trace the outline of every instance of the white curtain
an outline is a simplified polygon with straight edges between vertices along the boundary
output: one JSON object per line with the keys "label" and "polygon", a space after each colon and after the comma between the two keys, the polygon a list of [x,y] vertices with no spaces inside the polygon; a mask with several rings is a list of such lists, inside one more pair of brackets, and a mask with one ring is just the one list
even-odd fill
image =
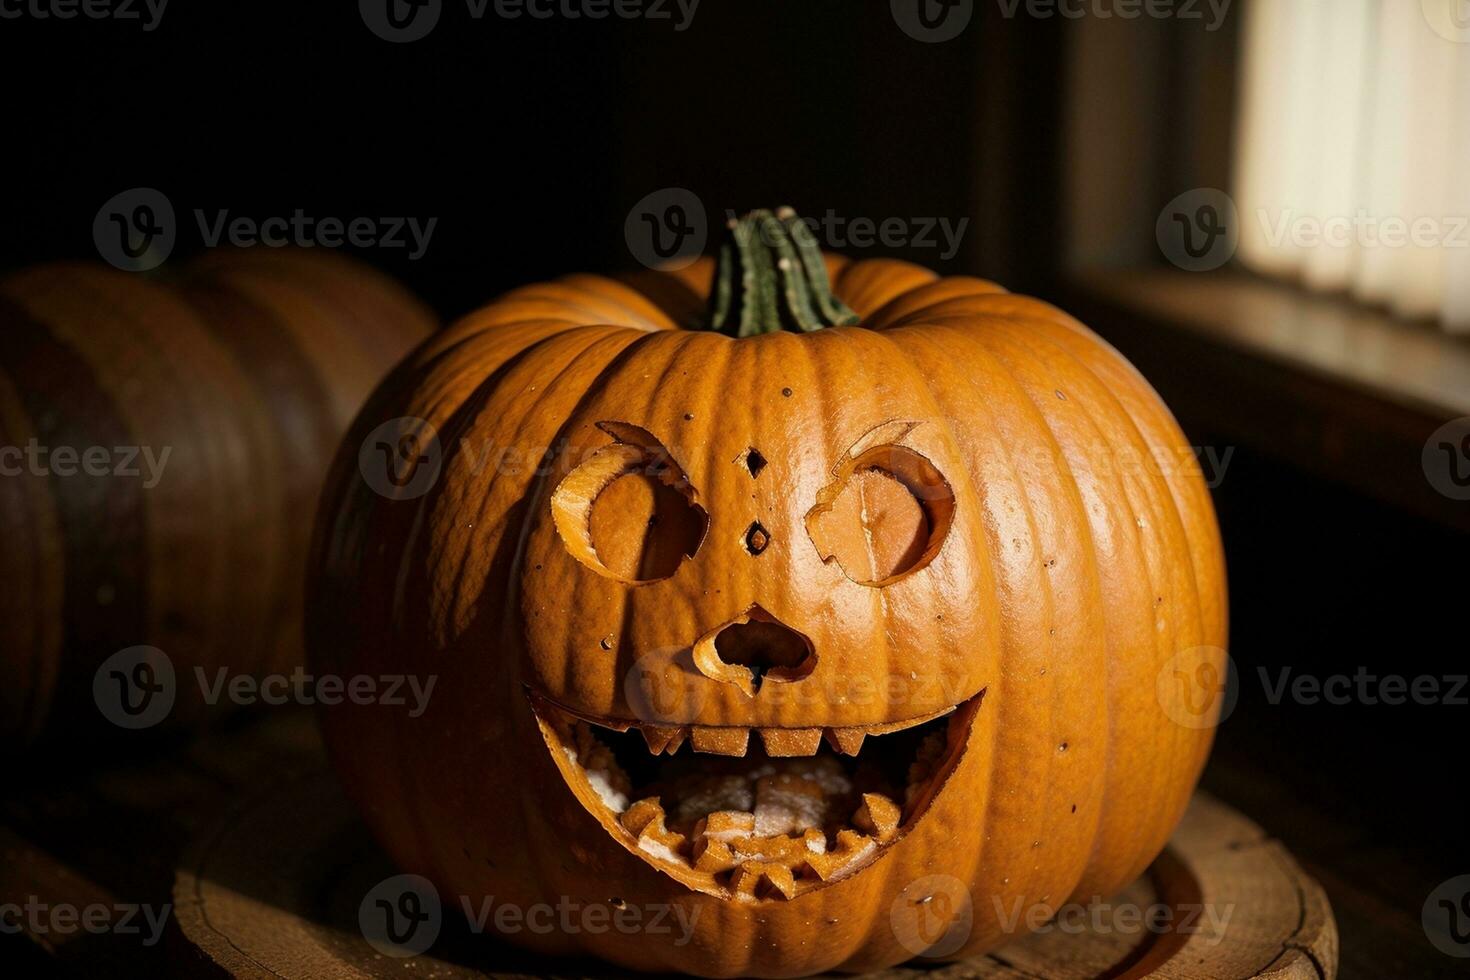
{"label": "white curtain", "polygon": [[1470,0],[1251,0],[1245,12],[1234,194],[1242,223],[1238,256],[1247,266],[1271,274],[1296,277],[1312,288],[1342,291],[1406,317],[1437,319],[1449,330],[1470,333]]}

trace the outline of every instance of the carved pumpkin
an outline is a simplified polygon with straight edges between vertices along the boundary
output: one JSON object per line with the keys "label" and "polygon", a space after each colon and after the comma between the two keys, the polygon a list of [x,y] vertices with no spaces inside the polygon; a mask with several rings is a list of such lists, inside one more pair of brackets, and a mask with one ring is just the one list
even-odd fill
{"label": "carved pumpkin", "polygon": [[[387,704],[327,708],[325,733],[345,782],[397,863],[432,880],[446,901],[632,909],[676,908],[693,929],[520,930],[510,939],[549,953],[588,952],[637,969],[767,977],[878,968],[925,951],[956,958],[998,946],[1016,929],[1015,905],[1110,894],[1140,874],[1162,847],[1186,804],[1209,749],[1209,728],[1175,725],[1159,674],[1179,651],[1204,647],[1223,657],[1225,602],[1220,544],[1207,492],[1173,418],[1141,377],[1108,345],[1057,309],[971,277],[941,278],[909,263],[825,258],[792,214],[759,212],[735,224],[717,262],[625,282],[579,275],[510,292],[417,351],[370,401],[330,479],[317,539],[308,642],[319,670],[438,678],[423,715]],[[363,484],[356,453],[360,434],[399,417],[433,486],[412,498],[387,499]],[[936,898],[937,921],[905,931],[905,914]],[[1180,466],[1121,465],[1166,455]]]}
{"label": "carved pumpkin", "polygon": [[313,513],[333,450],[371,388],[434,324],[429,312],[394,283],[346,258],[320,253],[212,253],[172,279],[130,275],[95,264],[56,264],[22,270],[0,280],[0,576],[0,615],[6,639],[0,661],[0,729],[14,745],[50,724],[53,732],[81,737],[84,723],[105,724],[93,700],[93,675],[110,654],[139,645],[154,645],[172,658],[178,690],[172,720],[198,718],[204,709],[191,668],[259,674],[300,664],[301,587]]}

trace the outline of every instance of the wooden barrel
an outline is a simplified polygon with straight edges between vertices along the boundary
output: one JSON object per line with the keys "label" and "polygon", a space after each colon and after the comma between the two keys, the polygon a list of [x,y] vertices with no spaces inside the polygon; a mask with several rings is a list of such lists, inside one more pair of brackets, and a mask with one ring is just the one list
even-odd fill
{"label": "wooden barrel", "polygon": [[285,672],[301,662],[300,629],[305,553],[324,472],[351,418],[374,384],[437,324],[429,309],[385,276],[331,252],[256,250],[211,253],[173,276],[138,276],[91,263],[54,264],[25,269],[0,280],[0,648],[0,733],[9,745],[24,744],[46,731],[84,732],[103,717],[92,687],[102,664],[119,651],[144,645],[163,651],[174,673],[175,694],[166,721],[186,725],[216,712],[199,690],[198,677]]}

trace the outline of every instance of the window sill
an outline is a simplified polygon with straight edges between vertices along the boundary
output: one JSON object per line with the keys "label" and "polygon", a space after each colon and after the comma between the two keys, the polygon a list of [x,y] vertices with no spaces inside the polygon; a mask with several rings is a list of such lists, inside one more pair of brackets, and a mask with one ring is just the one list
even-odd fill
{"label": "window sill", "polygon": [[1470,343],[1429,327],[1400,321],[1377,311],[1233,271],[1197,274],[1170,269],[1096,271],[1072,278],[1061,304],[1117,346],[1150,379],[1193,437],[1237,441],[1286,458],[1306,469],[1433,520],[1470,530],[1470,504],[1442,496],[1429,484],[1420,461],[1426,441],[1445,421],[1470,414]]}

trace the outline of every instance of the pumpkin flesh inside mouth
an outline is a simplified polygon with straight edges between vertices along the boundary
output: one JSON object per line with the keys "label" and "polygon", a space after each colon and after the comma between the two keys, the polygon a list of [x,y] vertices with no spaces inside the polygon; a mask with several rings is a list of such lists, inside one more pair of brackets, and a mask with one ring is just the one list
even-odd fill
{"label": "pumpkin flesh inside mouth", "polygon": [[691,887],[738,901],[784,900],[848,876],[865,867],[920,819],[963,753],[983,691],[952,709],[911,721],[845,729],[757,729],[758,739],[746,728],[666,727],[580,717],[533,695],[535,714],[557,765],[579,799],[623,845]]}

